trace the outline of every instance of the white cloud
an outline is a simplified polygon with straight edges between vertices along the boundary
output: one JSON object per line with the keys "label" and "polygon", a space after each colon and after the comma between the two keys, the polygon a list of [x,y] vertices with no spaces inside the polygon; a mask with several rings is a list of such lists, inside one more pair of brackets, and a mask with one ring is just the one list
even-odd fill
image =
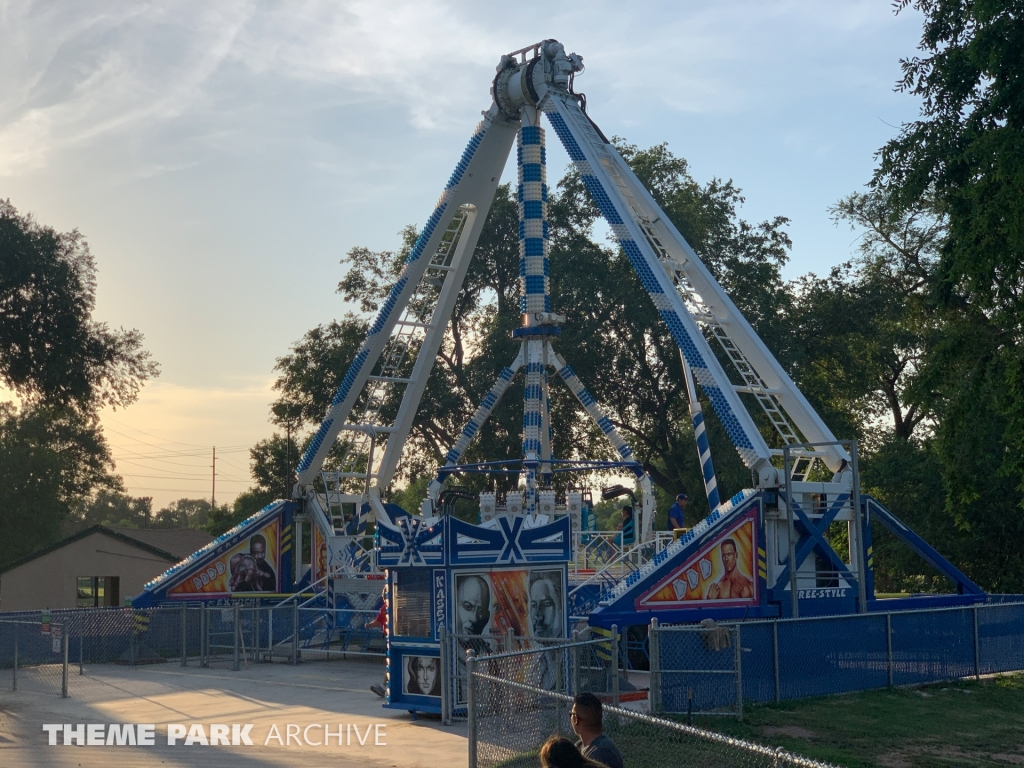
{"label": "white cloud", "polygon": [[[824,6],[807,0],[783,2],[589,4],[587,13],[551,11],[548,3],[508,5],[412,0],[330,2],[313,0],[269,6],[243,0],[213,3],[180,0],[176,2],[119,2],[54,6],[48,3],[12,2],[0,18],[0,62],[10,86],[0,101],[0,174],[19,174],[43,167],[53,153],[107,135],[136,136],[142,129],[187,115],[201,122],[217,110],[246,108],[268,97],[267,84],[280,82],[315,89],[325,98],[360,96],[402,106],[415,129],[465,129],[465,113],[486,107],[492,68],[501,52],[554,35],[600,68],[600,78],[581,78],[581,88],[596,87],[612,110],[636,101],[637,95],[683,113],[732,112],[766,102],[775,92],[768,81],[794,53],[817,54],[892,19],[867,0]],[[210,92],[211,81],[220,78],[235,95],[234,104],[216,103]],[[800,74],[804,80],[821,80],[832,67]]]}

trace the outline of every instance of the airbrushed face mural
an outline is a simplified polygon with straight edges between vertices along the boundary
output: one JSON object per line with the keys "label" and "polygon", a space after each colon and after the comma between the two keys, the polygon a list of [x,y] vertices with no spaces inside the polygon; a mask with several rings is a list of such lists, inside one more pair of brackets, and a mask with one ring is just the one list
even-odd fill
{"label": "airbrushed face mural", "polygon": [[460,573],[455,577],[456,597],[456,633],[462,635],[477,635],[486,636],[504,633],[511,629],[519,636],[550,638],[565,637],[565,604],[563,591],[562,570],[524,569],[520,570],[499,570],[475,573]]}
{"label": "airbrushed face mural", "polygon": [[279,554],[279,523],[276,519],[209,564],[202,571],[194,573],[189,578],[168,591],[168,596],[172,598],[185,598],[199,594],[210,596],[266,592],[273,593],[278,592]]}
{"label": "airbrushed face mural", "polygon": [[758,530],[755,513],[746,516],[636,600],[637,609],[658,609],[692,607],[699,605],[723,606],[756,604],[759,598],[758,573]]}

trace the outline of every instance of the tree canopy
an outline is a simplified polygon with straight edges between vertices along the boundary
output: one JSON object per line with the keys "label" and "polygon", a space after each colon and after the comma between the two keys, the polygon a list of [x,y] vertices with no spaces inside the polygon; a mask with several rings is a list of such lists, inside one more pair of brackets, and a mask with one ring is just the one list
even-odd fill
{"label": "tree canopy", "polygon": [[142,335],[136,330],[114,330],[92,318],[97,281],[95,261],[83,236],[77,230],[62,234],[17,211],[9,201],[0,201],[0,382],[19,396],[20,406],[0,403],[0,513],[6,527],[0,545],[0,566],[60,539],[66,527],[91,514],[127,519],[149,514],[149,499],[128,500],[96,416],[103,405],[118,408],[132,404],[145,381],[158,374],[158,368],[142,345]]}
{"label": "tree canopy", "polygon": [[158,366],[142,346],[142,334],[136,330],[114,330],[92,318],[97,283],[95,262],[85,238],[76,230],[62,234],[35,221],[31,215],[20,215],[9,201],[0,201],[0,381],[30,402],[89,410],[106,405],[120,408],[134,402],[144,381],[158,374]]}

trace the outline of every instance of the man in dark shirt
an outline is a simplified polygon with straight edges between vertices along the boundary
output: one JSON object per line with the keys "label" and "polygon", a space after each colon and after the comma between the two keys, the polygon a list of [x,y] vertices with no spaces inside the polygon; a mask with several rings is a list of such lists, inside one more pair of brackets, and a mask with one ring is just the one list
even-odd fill
{"label": "man in dark shirt", "polygon": [[624,768],[623,756],[612,740],[603,734],[602,703],[593,693],[582,693],[575,696],[570,714],[571,726],[580,739],[577,745],[584,757],[601,763],[611,768]]}
{"label": "man in dark shirt", "polygon": [[680,529],[685,527],[685,511],[690,501],[689,496],[685,493],[681,493],[677,495],[676,500],[670,509],[668,515],[668,530]]}

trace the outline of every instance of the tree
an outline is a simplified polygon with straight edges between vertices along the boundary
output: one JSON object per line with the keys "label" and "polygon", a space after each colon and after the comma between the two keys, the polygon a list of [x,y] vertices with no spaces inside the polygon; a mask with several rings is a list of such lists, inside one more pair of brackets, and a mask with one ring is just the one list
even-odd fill
{"label": "tree", "polygon": [[904,212],[893,211],[881,194],[853,193],[829,209],[836,224],[846,223],[859,234],[858,254],[853,260],[833,268],[827,276],[804,275],[793,282],[790,322],[791,375],[835,433],[868,441],[875,449],[891,435],[906,440],[934,421],[933,394],[922,378],[925,359],[943,324],[933,294],[938,256],[945,234],[945,219],[931,208]]}
{"label": "tree", "polygon": [[[679,352],[624,255],[593,240],[593,224],[598,214],[577,175],[571,171],[549,198],[553,310],[569,316],[557,346],[603,405],[667,494],[703,487],[687,411]],[[512,189],[504,184],[497,191],[447,333],[427,383],[401,468],[406,479],[425,477],[433,471],[503,367],[515,357],[517,345],[509,333],[521,323],[518,305],[519,278],[518,213]],[[788,298],[780,273],[789,246],[784,217],[751,226],[736,214],[744,198],[733,184],[715,179],[703,186],[690,177],[686,162],[661,145],[646,150],[618,141],[620,151],[764,336],[781,344],[788,336],[784,328]],[[306,427],[318,424],[362,339],[366,322],[361,316],[348,316],[343,322],[312,330],[278,364],[278,406],[301,415]],[[339,292],[366,313],[374,312],[398,274],[417,233],[407,227],[398,251],[374,252],[356,247],[348,253]],[[568,389],[553,381],[551,393],[556,455],[566,458],[613,454]],[[520,457],[522,382],[516,379],[467,454],[466,460]],[[749,478],[715,416],[708,417],[721,483],[739,489]],[[457,480],[462,485],[507,487],[507,478],[474,476]]]}
{"label": "tree", "polygon": [[183,498],[170,503],[155,514],[152,524],[154,528],[181,528],[204,529],[213,508],[210,501],[202,498],[195,499]]}
{"label": "tree", "polygon": [[942,247],[936,289],[946,306],[959,312],[983,336],[981,349],[962,349],[965,366],[972,360],[988,369],[985,375],[1000,381],[1005,393],[990,404],[1005,415],[1006,430],[1002,437],[1008,449],[996,466],[1013,475],[1024,488],[1024,226],[1024,71],[1024,18],[1016,4],[986,0],[903,0],[898,8],[914,7],[926,17],[920,47],[926,55],[902,60],[903,78],[897,88],[922,98],[920,119],[904,125],[899,135],[882,148],[873,182],[896,210],[907,210],[932,197],[948,217],[948,235]]}
{"label": "tree", "polygon": [[20,215],[9,201],[0,201],[0,380],[25,399],[50,405],[91,409],[104,405],[123,407],[134,401],[144,381],[158,374],[158,366],[142,346],[142,335],[136,330],[112,330],[90,317],[95,306],[96,264],[86,241],[77,230],[64,234],[37,223],[30,215]]}
{"label": "tree", "polygon": [[0,565],[12,562],[60,539],[76,505],[86,502],[96,490],[117,492],[122,490],[120,479],[112,475],[113,462],[96,418],[73,410],[38,405],[18,410],[8,402],[0,405],[0,516],[4,523],[4,534],[0,539]]}
{"label": "tree", "polygon": [[77,231],[59,233],[18,212],[9,201],[0,201],[0,381],[18,395],[23,406],[0,405],[0,505],[6,532],[0,547],[0,565],[58,540],[66,524],[99,517],[111,521],[149,519],[149,500],[124,497],[121,480],[113,475],[114,466],[96,415],[102,406],[125,407],[135,400],[144,381],[158,374],[158,368],[142,345],[142,336],[137,330],[114,330],[92,319],[96,287],[96,265],[85,238]]}
{"label": "tree", "polygon": [[1024,19],[1017,4],[984,0],[904,0],[897,10],[913,7],[925,16],[920,48],[924,55],[902,60],[903,78],[896,88],[921,98],[920,118],[903,126],[898,136],[882,148],[872,184],[896,216],[925,206],[942,213],[948,223],[930,288],[938,324],[919,374],[922,386],[930,390],[930,406],[935,416],[934,454],[939,464],[945,498],[945,514],[956,531],[957,563],[985,588],[1012,591],[1024,586],[1024,566],[1013,544],[1024,532],[1019,510],[1024,504],[1024,261],[1024,80]]}
{"label": "tree", "polygon": [[155,523],[152,511],[152,497],[132,497],[117,490],[102,489],[94,496],[83,500],[75,506],[72,516],[72,529],[83,529],[97,524],[136,528],[149,528]]}

